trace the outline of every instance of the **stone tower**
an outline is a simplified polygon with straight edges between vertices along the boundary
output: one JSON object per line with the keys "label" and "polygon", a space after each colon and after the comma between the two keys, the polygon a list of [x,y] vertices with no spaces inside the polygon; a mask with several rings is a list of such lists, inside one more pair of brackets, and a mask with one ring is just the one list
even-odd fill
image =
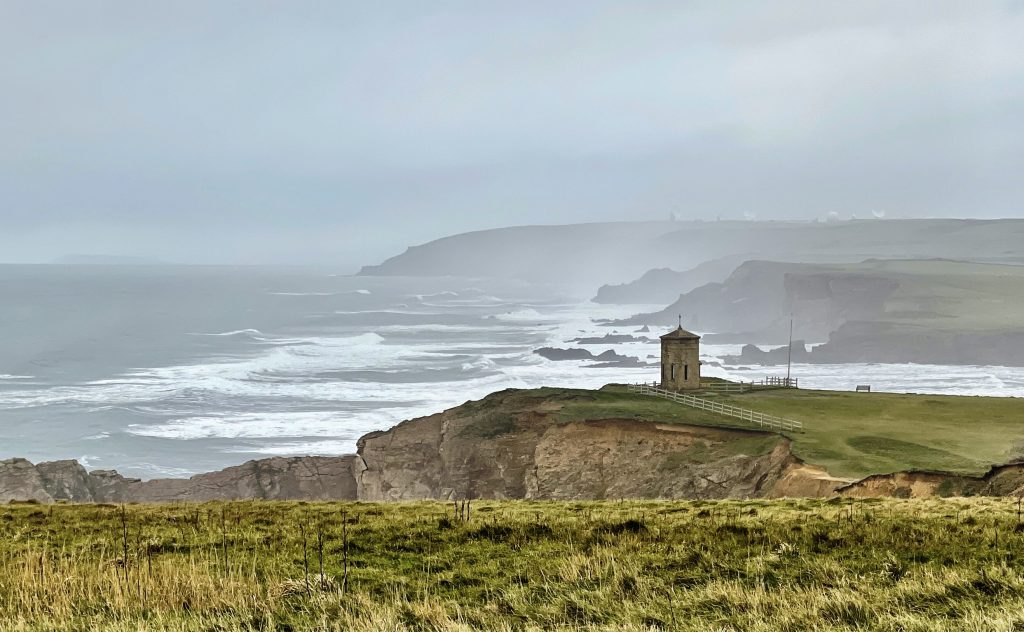
{"label": "stone tower", "polygon": [[700,371],[699,350],[700,336],[683,329],[680,324],[678,328],[660,337],[661,343],[661,386],[666,389],[673,390],[696,390],[700,388]]}

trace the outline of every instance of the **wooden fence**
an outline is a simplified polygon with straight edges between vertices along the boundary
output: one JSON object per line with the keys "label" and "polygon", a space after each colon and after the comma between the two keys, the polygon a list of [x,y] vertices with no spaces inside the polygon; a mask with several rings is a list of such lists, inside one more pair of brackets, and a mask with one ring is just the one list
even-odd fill
{"label": "wooden fence", "polygon": [[798,382],[797,378],[774,377],[770,376],[759,381],[741,382],[702,382],[700,386],[702,390],[706,390],[715,392],[736,393],[743,393],[758,390],[778,388],[798,388]]}
{"label": "wooden fence", "polygon": [[735,418],[755,424],[763,428],[780,431],[804,432],[802,422],[779,417],[702,398],[645,384],[634,384],[629,387],[631,391],[644,395],[661,397],[690,407],[715,413]]}

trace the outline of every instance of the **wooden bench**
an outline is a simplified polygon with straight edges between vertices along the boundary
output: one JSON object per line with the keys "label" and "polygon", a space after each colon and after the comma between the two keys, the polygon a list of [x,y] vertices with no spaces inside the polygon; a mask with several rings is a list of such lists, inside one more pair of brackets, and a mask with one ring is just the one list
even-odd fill
{"label": "wooden bench", "polygon": [[871,392],[871,386],[869,385],[857,385],[855,390],[857,391],[855,392]]}

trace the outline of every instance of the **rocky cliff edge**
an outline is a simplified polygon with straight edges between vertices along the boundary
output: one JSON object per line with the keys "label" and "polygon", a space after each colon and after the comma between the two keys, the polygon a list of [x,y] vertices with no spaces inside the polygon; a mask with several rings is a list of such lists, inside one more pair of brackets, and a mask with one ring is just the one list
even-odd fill
{"label": "rocky cliff edge", "polygon": [[371,501],[474,498],[507,499],[731,498],[829,495],[850,481],[839,480],[793,456],[787,438],[766,432],[640,420],[565,413],[567,406],[585,407],[594,394],[584,390],[542,389],[529,391],[509,390],[430,416],[404,422],[386,431],[368,434],[358,441],[358,454],[333,457],[318,456],[263,459],[186,479],[133,480],[108,469],[89,472],[75,460],[33,464],[23,459],[0,460],[0,501],[157,502],[250,499],[285,500],[360,500]]}

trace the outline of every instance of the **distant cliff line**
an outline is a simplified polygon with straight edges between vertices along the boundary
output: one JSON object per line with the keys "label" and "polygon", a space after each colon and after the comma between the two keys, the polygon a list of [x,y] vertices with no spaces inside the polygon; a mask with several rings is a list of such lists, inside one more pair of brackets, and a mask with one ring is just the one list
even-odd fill
{"label": "distant cliff line", "polygon": [[[860,261],[871,258],[887,259],[900,258],[926,259],[940,257],[969,261],[1024,263],[1024,220],[896,219],[892,220],[859,220],[829,223],[788,221],[650,222],[622,222],[508,227],[453,235],[412,247],[378,265],[365,266],[358,274],[378,276],[482,276],[550,283],[556,274],[559,283],[587,286],[590,292],[608,283],[629,283],[654,268],[686,270],[714,260],[760,259],[799,262]],[[724,277],[728,270],[716,267],[715,276]]]}

